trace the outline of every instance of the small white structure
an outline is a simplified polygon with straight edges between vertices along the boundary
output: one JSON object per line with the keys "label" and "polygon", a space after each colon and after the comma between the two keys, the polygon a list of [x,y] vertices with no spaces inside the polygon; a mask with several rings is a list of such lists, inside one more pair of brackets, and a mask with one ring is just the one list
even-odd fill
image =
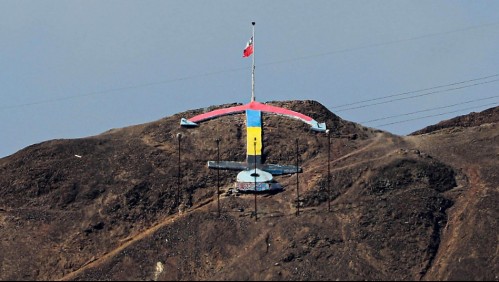
{"label": "small white structure", "polygon": [[240,171],[237,176],[237,180],[235,184],[235,189],[242,192],[249,191],[253,192],[275,190],[282,190],[282,186],[278,183],[274,181],[271,173],[270,173],[257,168],[251,169]]}

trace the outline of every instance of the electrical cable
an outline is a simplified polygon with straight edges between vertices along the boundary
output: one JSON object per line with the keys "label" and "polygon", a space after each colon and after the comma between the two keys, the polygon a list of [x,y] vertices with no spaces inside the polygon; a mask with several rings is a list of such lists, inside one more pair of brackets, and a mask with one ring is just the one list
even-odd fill
{"label": "electrical cable", "polygon": [[262,64],[263,65],[270,65],[290,62],[295,61],[303,60],[332,55],[341,53],[345,53],[369,48],[378,47],[400,43],[432,37],[448,34],[470,30],[499,25],[499,21],[491,23],[480,25],[454,30],[436,33],[422,35],[410,38],[389,41],[381,43],[377,43],[369,44],[362,46],[353,47],[344,49],[321,53],[318,54],[289,59]]}
{"label": "electrical cable", "polygon": [[424,119],[426,118],[440,116],[452,113],[460,112],[481,107],[490,106],[495,106],[499,105],[498,101],[493,103],[491,103],[473,107],[466,108],[448,112],[437,114],[419,117],[411,119],[404,120],[400,121],[383,124],[378,125],[374,126],[375,128],[382,127],[395,124],[403,123],[416,120]]}
{"label": "electrical cable", "polygon": [[[63,97],[37,101],[35,102],[13,105],[0,107],[0,110],[5,110],[42,104],[51,103],[78,98],[111,93],[126,90],[170,83],[185,80],[196,79],[196,78],[244,70],[248,67],[244,67],[242,68],[237,68],[233,69],[210,72],[198,75],[187,76],[179,78],[133,85],[86,93]],[[333,51],[314,55],[307,56],[286,60],[264,63],[259,66],[264,66],[283,63],[330,55],[340,53],[355,51],[363,49],[388,45],[414,40],[437,36],[447,34],[476,29],[498,25],[499,22],[494,22],[455,30],[429,34],[414,37],[410,38],[379,43]],[[408,93],[394,94],[393,96],[400,96]],[[338,106],[332,108],[342,107],[350,104]],[[499,76],[499,75],[493,75],[489,77]],[[352,104],[361,103],[361,102],[352,103]],[[486,78],[478,78],[482,80]],[[457,84],[466,82],[458,82]],[[455,84],[450,84],[447,86],[454,85]]]}
{"label": "electrical cable", "polygon": [[346,106],[350,106],[367,102],[370,102],[384,99],[393,97],[402,96],[415,93],[431,90],[435,89],[440,88],[457,85],[470,82],[486,79],[499,76],[499,74],[495,74],[493,75],[486,76],[484,77],[476,78],[468,80],[461,81],[448,84],[435,86],[418,90],[410,91],[397,94],[395,94],[369,99],[359,101],[341,105],[330,107],[330,108],[334,109],[341,108]]}
{"label": "electrical cable", "polygon": [[163,84],[203,77],[220,74],[221,73],[238,71],[243,70],[248,68],[237,68],[229,70],[210,72],[197,75],[194,75],[183,77],[167,80],[140,84],[121,87],[117,88],[113,88],[105,90],[97,91],[69,96],[38,101],[34,102],[0,107],[0,110],[4,110],[17,108],[36,105],[51,103],[56,102],[78,98],[98,95],[121,91],[126,90],[134,89]]}
{"label": "electrical cable", "polygon": [[426,112],[435,110],[453,107],[460,105],[467,104],[480,101],[492,99],[498,97],[499,97],[499,95],[495,95],[497,96],[493,96],[485,98],[479,99],[471,100],[464,102],[450,105],[433,108],[407,113],[390,116],[386,117],[369,120],[359,122],[362,124],[377,121],[395,118],[397,117],[406,116],[418,113]]}
{"label": "electrical cable", "polygon": [[369,107],[377,105],[380,105],[389,103],[402,100],[412,99],[421,97],[431,95],[447,92],[466,88],[485,84],[499,81],[499,79],[495,79],[490,81],[482,82],[469,85],[463,86],[447,89],[434,91],[427,93],[412,96],[408,97],[394,99],[382,102],[374,103],[360,106],[343,109],[337,110],[334,112],[340,112],[357,109]]}

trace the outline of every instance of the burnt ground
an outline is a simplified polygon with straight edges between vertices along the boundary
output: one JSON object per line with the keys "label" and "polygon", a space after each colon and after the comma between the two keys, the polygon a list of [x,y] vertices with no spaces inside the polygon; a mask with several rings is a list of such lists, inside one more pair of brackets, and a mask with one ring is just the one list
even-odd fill
{"label": "burnt ground", "polygon": [[[245,160],[245,115],[233,115],[205,122],[196,128],[180,128],[180,117],[190,117],[212,108],[188,111],[150,123],[113,130],[87,138],[49,141],[33,145],[0,160],[0,280],[475,280],[499,280],[497,220],[498,216],[499,148],[498,108],[457,118],[406,136],[398,136],[343,120],[315,101],[287,101],[270,103],[307,114],[334,129],[331,139],[330,186],[328,186],[328,140],[325,134],[310,131],[307,125],[292,119],[264,114],[264,156],[267,163],[296,164],[295,139],[299,140],[299,162],[304,172],[297,175],[275,177],[285,187],[281,193],[258,194],[255,219],[255,195],[229,193],[238,172],[221,171],[220,217],[218,211],[216,171],[206,168],[206,160],[216,160],[217,153],[215,139],[220,138],[220,155],[222,160]],[[182,133],[181,160],[179,165],[177,133]]]}
{"label": "burnt ground", "polygon": [[499,120],[499,107],[494,107],[478,113],[474,112],[466,115],[460,116],[447,120],[442,121],[434,125],[428,126],[422,129],[410,134],[411,135],[416,135],[428,133],[447,128],[462,127],[470,127],[479,126],[483,124],[493,123],[497,123]]}

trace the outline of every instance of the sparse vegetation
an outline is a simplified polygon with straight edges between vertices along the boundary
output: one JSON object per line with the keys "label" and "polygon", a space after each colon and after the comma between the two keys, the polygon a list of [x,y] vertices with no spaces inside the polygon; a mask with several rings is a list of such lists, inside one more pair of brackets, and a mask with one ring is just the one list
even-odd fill
{"label": "sparse vegetation", "polygon": [[[215,139],[221,138],[221,160],[245,161],[244,115],[235,115],[205,122],[198,128],[180,128],[179,119],[201,113],[203,109],[186,112],[146,124],[108,131],[98,136],[69,140],[53,140],[30,146],[0,161],[0,280],[349,280],[498,280],[497,241],[498,196],[499,108],[447,121],[408,136],[398,136],[343,120],[315,101],[275,101],[271,104],[308,114],[318,121],[323,121],[337,133],[332,139],[330,171],[331,185],[327,186],[327,136],[323,133],[312,132],[301,122],[274,115],[263,115],[264,131],[264,158],[267,163],[294,164],[296,155],[294,144],[296,138],[300,140],[299,159],[304,172],[300,174],[300,201],[296,199],[296,180],[293,175],[275,177],[286,188],[279,193],[257,195],[257,221],[254,212],[254,194],[231,193],[237,172],[221,171],[220,218],[217,209],[217,174],[206,167],[206,161],[216,159]],[[176,135],[182,132],[180,187],[177,182],[178,152]],[[300,204],[300,215],[296,215],[296,204]]]}

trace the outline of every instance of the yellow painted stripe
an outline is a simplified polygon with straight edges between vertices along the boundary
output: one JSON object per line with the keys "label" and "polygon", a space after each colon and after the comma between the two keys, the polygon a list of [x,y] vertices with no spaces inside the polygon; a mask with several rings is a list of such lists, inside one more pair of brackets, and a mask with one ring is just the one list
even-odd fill
{"label": "yellow painted stripe", "polygon": [[256,154],[257,156],[261,155],[262,147],[262,128],[260,127],[247,127],[247,155],[255,155],[255,146],[254,142],[256,141]]}

